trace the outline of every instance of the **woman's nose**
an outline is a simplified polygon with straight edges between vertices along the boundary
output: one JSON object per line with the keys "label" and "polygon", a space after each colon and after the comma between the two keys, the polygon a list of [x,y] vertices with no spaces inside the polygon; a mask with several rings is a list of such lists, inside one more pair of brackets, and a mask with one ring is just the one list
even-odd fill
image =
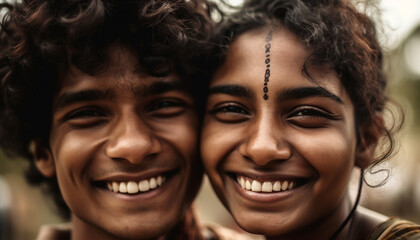
{"label": "woman's nose", "polygon": [[266,166],[270,161],[286,160],[290,158],[292,154],[291,146],[287,141],[283,131],[281,131],[281,128],[276,125],[278,123],[268,120],[270,119],[260,119],[250,126],[249,133],[248,137],[239,148],[240,153],[245,157],[251,160],[260,166]]}

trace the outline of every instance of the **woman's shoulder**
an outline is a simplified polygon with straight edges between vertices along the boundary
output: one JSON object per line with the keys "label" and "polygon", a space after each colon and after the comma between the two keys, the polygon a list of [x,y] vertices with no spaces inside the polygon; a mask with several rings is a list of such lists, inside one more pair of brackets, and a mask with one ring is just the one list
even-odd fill
{"label": "woman's shoulder", "polygon": [[420,240],[420,225],[409,221],[398,218],[392,217],[391,218],[381,214],[359,206],[356,212],[353,224],[352,239],[382,240]]}
{"label": "woman's shoulder", "polygon": [[400,218],[391,217],[387,220],[383,222],[376,226],[370,235],[368,240],[416,240],[420,239],[420,225]]}

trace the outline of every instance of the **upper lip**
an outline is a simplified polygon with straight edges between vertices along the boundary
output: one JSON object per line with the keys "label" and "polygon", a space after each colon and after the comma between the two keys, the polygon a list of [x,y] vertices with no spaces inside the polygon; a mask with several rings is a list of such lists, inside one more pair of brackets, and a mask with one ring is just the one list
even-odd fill
{"label": "upper lip", "polygon": [[305,161],[295,160],[272,162],[264,166],[258,166],[254,164],[249,161],[243,161],[237,158],[233,158],[225,161],[222,165],[219,171],[223,172],[231,176],[243,176],[252,179],[260,181],[289,180],[296,180],[301,179],[307,180],[320,178],[318,172],[309,164]]}
{"label": "upper lip", "polygon": [[165,176],[173,173],[177,171],[177,169],[155,169],[153,170],[148,170],[143,172],[137,173],[125,173],[119,172],[110,174],[106,176],[94,179],[94,181],[140,181],[146,179],[147,179],[161,175],[165,175]]}

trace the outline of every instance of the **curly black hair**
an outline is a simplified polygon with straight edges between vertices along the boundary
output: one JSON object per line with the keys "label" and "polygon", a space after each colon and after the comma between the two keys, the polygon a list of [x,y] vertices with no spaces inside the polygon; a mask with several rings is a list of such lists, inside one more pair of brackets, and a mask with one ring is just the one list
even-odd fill
{"label": "curly black hair", "polygon": [[[281,27],[287,29],[297,36],[301,44],[311,52],[310,56],[305,61],[302,72],[311,79],[308,67],[312,65],[323,65],[328,66],[337,73],[341,82],[350,96],[355,107],[356,123],[360,126],[368,126],[373,124],[383,135],[383,149],[373,161],[370,170],[376,165],[389,158],[395,151],[395,133],[401,129],[404,119],[404,115],[399,105],[391,100],[386,93],[387,78],[383,66],[383,50],[379,43],[374,19],[357,8],[352,1],[346,0],[245,0],[244,4],[231,15],[225,14],[223,22],[219,28],[214,41],[218,42],[212,67],[216,68],[221,65],[226,57],[229,46],[239,35],[252,30],[263,28]],[[386,108],[388,102],[393,103],[400,112],[399,120],[393,114],[392,124],[386,125],[381,116]],[[365,9],[378,9],[373,1],[365,5]],[[357,132],[359,139],[361,133]]]}
{"label": "curly black hair", "polygon": [[137,57],[140,64],[151,76],[164,76],[174,71],[193,85],[201,85],[199,80],[205,75],[205,58],[208,54],[208,40],[212,34],[213,26],[210,16],[212,5],[206,0],[151,0],[147,1],[135,0],[24,0],[13,3],[0,3],[0,11],[6,11],[0,24],[0,144],[6,153],[21,156],[29,160],[30,165],[26,175],[28,182],[37,185],[46,185],[46,189],[52,194],[64,217],[68,217],[70,213],[61,196],[56,179],[45,178],[35,167],[29,147],[31,141],[38,140],[48,144],[51,121],[51,111],[52,99],[58,83],[58,75],[66,72],[71,65],[90,75],[96,75],[106,70],[110,63],[109,48],[115,44],[126,47]]}

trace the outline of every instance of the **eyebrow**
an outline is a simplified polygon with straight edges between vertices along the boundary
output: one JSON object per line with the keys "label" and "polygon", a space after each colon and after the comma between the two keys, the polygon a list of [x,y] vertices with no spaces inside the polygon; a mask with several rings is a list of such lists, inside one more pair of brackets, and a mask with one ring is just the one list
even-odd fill
{"label": "eyebrow", "polygon": [[[305,87],[286,89],[278,94],[277,97],[278,100],[295,99],[301,99],[311,97],[316,97],[314,96],[329,98],[341,104],[344,103],[342,99],[335,94],[323,87],[318,86],[316,87]],[[209,88],[209,95],[214,94],[226,94],[238,97],[249,98],[253,98],[254,94],[248,88],[238,85],[229,84],[227,85],[219,85]]]}
{"label": "eyebrow", "polygon": [[109,90],[89,89],[85,89],[87,90],[83,90],[74,92],[68,92],[63,94],[59,96],[56,102],[53,107],[53,109],[58,110],[67,106],[75,103],[87,101],[104,100],[111,100],[115,98],[115,94],[113,91]]}
{"label": "eyebrow", "polygon": [[[75,103],[82,102],[101,100],[108,100],[112,101],[116,98],[116,94],[114,89],[104,89],[106,90],[98,89],[88,89],[74,92],[68,92],[63,94],[59,96],[56,102],[53,107],[56,110],[58,110]],[[170,91],[176,90],[184,92],[188,92],[185,84],[178,80],[174,81],[168,82],[155,82],[147,86],[143,85],[136,88],[130,89],[136,97],[142,97],[164,93]]]}
{"label": "eyebrow", "polygon": [[276,95],[278,100],[295,99],[301,99],[311,97],[323,97],[331,99],[341,104],[343,104],[344,103],[342,99],[327,89],[323,87],[319,86],[315,87],[305,87],[286,89]]}
{"label": "eyebrow", "polygon": [[230,84],[226,85],[220,85],[214,86],[209,89],[209,95],[216,94],[226,94],[238,97],[247,98],[254,98],[254,94],[247,88],[243,86],[237,85]]}

